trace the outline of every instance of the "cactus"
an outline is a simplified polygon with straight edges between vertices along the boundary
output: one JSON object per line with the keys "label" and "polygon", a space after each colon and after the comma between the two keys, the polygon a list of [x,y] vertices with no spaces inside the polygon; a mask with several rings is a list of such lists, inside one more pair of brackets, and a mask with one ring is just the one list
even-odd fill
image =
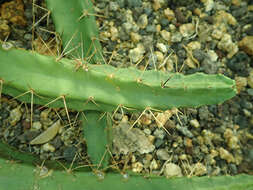
{"label": "cactus", "polygon": [[[6,48],[6,43],[2,43],[0,49],[1,64],[0,69],[0,94],[5,93],[25,102],[38,104],[51,107],[65,107],[84,112],[87,120],[80,116],[80,120],[83,120],[84,136],[88,145],[88,152],[93,163],[106,169],[109,160],[105,159],[100,163],[100,159],[104,156],[106,146],[110,144],[109,132],[111,126],[110,121],[104,117],[100,120],[101,113],[111,112],[122,106],[132,112],[150,109],[163,110],[175,107],[196,107],[205,105],[221,103],[231,98],[236,94],[236,90],[234,81],[222,75],[207,75],[199,73],[186,76],[177,73],[173,74],[157,71],[140,71],[135,68],[118,69],[108,65],[99,65],[93,63],[102,63],[101,47],[97,39],[98,32],[96,26],[91,2],[83,0],[69,1],[47,0],[47,5],[52,14],[57,32],[61,35],[64,52],[58,58],[41,55],[37,53],[13,48]],[[36,157],[15,151],[7,145],[0,142],[0,188],[20,189],[30,189],[35,188],[46,189],[67,189],[75,187],[79,189],[101,189],[112,188],[128,189],[140,186],[149,189],[170,187],[176,189],[187,187],[191,189],[243,189],[252,187],[252,177],[247,175],[214,177],[210,179],[206,177],[189,179],[185,178],[167,180],[161,177],[149,176],[151,180],[132,173],[129,179],[118,173],[108,173],[97,183],[99,177],[94,177],[94,173],[83,170],[70,175],[63,171],[59,171],[59,166],[54,162],[46,161],[45,165],[51,169],[42,176],[38,176],[33,165],[42,163]],[[62,58],[68,52],[72,52],[68,58],[78,57],[84,58],[85,69],[76,70],[76,62],[72,59]],[[21,161],[23,163],[7,162],[8,159]]]}
{"label": "cactus", "polygon": [[[38,165],[36,158],[30,155],[25,155],[15,151],[9,147],[0,143],[0,174],[1,174],[0,181],[0,188],[3,189],[19,190],[24,189],[46,189],[51,190],[60,189],[65,190],[73,188],[79,190],[102,189],[131,189],[144,188],[148,190],[159,189],[170,189],[174,190],[187,188],[190,190],[250,190],[253,186],[252,176],[246,175],[229,176],[209,177],[200,177],[184,178],[166,179],[162,177],[154,176],[145,176],[147,177],[132,173],[129,175],[117,173],[106,173],[104,176],[99,173],[93,173],[85,171],[79,171],[72,173],[69,171],[62,171],[53,166],[49,169],[43,165]],[[19,160],[18,162],[1,158],[2,157],[10,159],[15,155]],[[20,163],[21,159],[23,163]],[[33,165],[35,161],[36,165]]]}

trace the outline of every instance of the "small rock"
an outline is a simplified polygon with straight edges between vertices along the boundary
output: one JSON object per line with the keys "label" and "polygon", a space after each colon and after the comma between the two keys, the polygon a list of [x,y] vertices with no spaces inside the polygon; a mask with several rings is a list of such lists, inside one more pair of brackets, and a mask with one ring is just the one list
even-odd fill
{"label": "small rock", "polygon": [[216,62],[218,58],[218,56],[215,52],[214,50],[209,50],[208,49],[207,54],[209,58],[212,62]]}
{"label": "small rock", "polygon": [[175,43],[180,42],[182,41],[182,37],[183,37],[180,32],[176,32],[172,34],[171,38],[171,42]]}
{"label": "small rock", "polygon": [[129,52],[129,56],[132,62],[136,63],[137,62],[142,58],[144,53],[145,53],[145,50],[143,46],[139,44],[138,44],[136,48],[130,50]]}
{"label": "small rock", "polygon": [[161,5],[160,0],[153,0],[153,2],[152,6],[155,11],[156,11],[161,8]]}
{"label": "small rock", "polygon": [[164,40],[168,41],[169,42],[171,38],[171,33],[165,30],[162,30],[160,33],[160,34]]}
{"label": "small rock", "polygon": [[20,111],[20,107],[18,107],[10,111],[10,119],[9,117],[10,121],[10,125],[12,126],[15,126],[18,121],[20,121],[22,114],[21,109]]}
{"label": "small rock", "polygon": [[194,120],[190,120],[191,127],[192,126],[195,128],[199,128],[200,126],[200,125],[197,119],[192,119]]}
{"label": "small rock", "polygon": [[109,10],[113,11],[117,11],[119,8],[119,4],[116,2],[110,1],[109,4]]}
{"label": "small rock", "polygon": [[114,152],[125,154],[129,154],[127,153],[132,152],[138,151],[141,154],[152,152],[155,148],[155,146],[150,142],[148,138],[143,131],[137,128],[134,128],[130,129],[131,126],[126,123],[121,122],[120,124],[113,129],[113,144]]}
{"label": "small rock", "polygon": [[133,32],[131,32],[130,35],[132,42],[136,43],[140,41],[142,37],[140,37],[142,36],[137,33]]}
{"label": "small rock", "polygon": [[192,166],[193,170],[193,174],[196,176],[202,176],[206,174],[207,174],[207,170],[206,166],[201,163],[197,162],[199,163],[197,163]]}
{"label": "small rock", "polygon": [[132,171],[138,173],[140,173],[143,169],[143,164],[140,162],[136,162],[132,164]]}
{"label": "small rock", "polygon": [[225,160],[229,163],[235,163],[235,159],[231,153],[230,153],[225,149],[221,147],[219,148],[219,152],[220,158],[221,158]]}
{"label": "small rock", "polygon": [[10,34],[11,30],[8,24],[8,21],[3,19],[0,17],[0,38],[3,42],[4,41],[6,37]]}
{"label": "small rock", "polygon": [[210,11],[214,8],[215,4],[213,0],[201,0],[202,4],[203,2],[205,6],[205,12],[209,12]]}
{"label": "small rock", "polygon": [[118,39],[119,33],[117,28],[113,26],[111,27],[110,28],[110,32],[111,40],[114,41]]}
{"label": "small rock", "polygon": [[218,44],[218,48],[227,52],[228,54],[227,53],[227,58],[232,58],[238,51],[238,46],[234,43],[232,41],[231,35],[227,34],[224,34],[222,38],[221,39]]}
{"label": "small rock", "polygon": [[151,124],[152,120],[151,119],[151,115],[145,114],[143,114],[139,120],[140,123],[144,125],[148,125]]}
{"label": "small rock", "polygon": [[176,125],[176,129],[182,133],[184,135],[190,138],[194,137],[193,136],[193,135],[189,130],[187,127],[179,126],[181,125]]}
{"label": "small rock", "polygon": [[251,70],[247,79],[247,82],[250,87],[253,88],[253,70]]}
{"label": "small rock", "polygon": [[245,90],[245,88],[247,85],[247,78],[245,77],[236,76],[235,78],[236,84],[236,88],[238,92],[239,93],[244,90]]}
{"label": "small rock", "polygon": [[174,11],[169,8],[167,8],[164,10],[164,14],[168,21],[173,21],[171,20],[175,19],[175,15]]}
{"label": "small rock", "polygon": [[248,54],[252,56],[253,54],[253,36],[245,36],[238,44],[240,48],[241,49]]}
{"label": "small rock", "polygon": [[142,6],[142,0],[126,0],[126,2],[128,6],[128,7],[133,8]]}
{"label": "small rock", "polygon": [[179,27],[179,30],[183,37],[187,37],[187,38],[191,36],[195,33],[195,26],[191,23],[186,23],[188,24],[184,24]]}
{"label": "small rock", "polygon": [[216,27],[218,28],[219,26],[225,24],[223,23],[228,24],[229,24],[233,26],[235,26],[237,23],[236,19],[229,13],[228,13],[223,10],[218,11],[215,15],[215,19],[214,17]]}
{"label": "small rock", "polygon": [[154,133],[154,136],[157,138],[163,139],[165,137],[165,133],[164,130],[160,129],[156,129]]}
{"label": "small rock", "polygon": [[146,28],[146,27],[148,24],[148,18],[146,14],[142,14],[139,18],[137,22],[137,25],[142,29]]}
{"label": "small rock", "polygon": [[77,150],[78,149],[74,146],[70,146],[70,147],[65,148],[63,152],[63,156],[65,160],[72,162],[76,154]]}
{"label": "small rock", "polygon": [[167,150],[165,149],[158,149],[156,153],[157,158],[160,160],[169,160],[170,158],[170,156]]}
{"label": "small rock", "polygon": [[38,121],[39,122],[33,122],[32,127],[31,129],[34,130],[38,130],[42,128],[42,124]]}
{"label": "small rock", "polygon": [[155,51],[154,54],[156,55],[157,59],[158,62],[162,63],[164,59],[164,57],[163,53],[159,51]]}
{"label": "small rock", "polygon": [[182,177],[182,175],[181,168],[177,165],[173,163],[167,163],[164,168],[163,174],[168,178],[173,177]]}
{"label": "small rock", "polygon": [[196,41],[191,41],[193,42],[188,43],[187,46],[189,50],[196,50],[199,49],[197,50],[201,49],[201,45],[200,42]]}
{"label": "small rock", "polygon": [[167,48],[167,46],[162,43],[157,43],[156,47],[162,52],[165,53],[168,51]]}
{"label": "small rock", "polygon": [[218,39],[219,40],[222,38],[223,34],[223,32],[222,31],[218,29],[214,29],[211,35],[214,39]]}
{"label": "small rock", "polygon": [[151,134],[151,130],[147,128],[146,127],[143,131],[146,135],[150,135]]}
{"label": "small rock", "polygon": [[151,162],[149,168],[150,166],[150,170],[155,170],[159,168],[159,166],[156,160],[154,158]]}
{"label": "small rock", "polygon": [[47,143],[42,146],[42,150],[44,150],[46,152],[54,152],[55,151],[55,147],[48,143]]}

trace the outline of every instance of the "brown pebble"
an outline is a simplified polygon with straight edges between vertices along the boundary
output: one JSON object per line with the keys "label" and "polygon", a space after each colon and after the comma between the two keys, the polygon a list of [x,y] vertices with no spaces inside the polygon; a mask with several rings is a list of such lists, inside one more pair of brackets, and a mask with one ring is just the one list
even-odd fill
{"label": "brown pebble", "polygon": [[241,49],[248,54],[253,56],[253,36],[245,36],[238,44],[240,49]]}

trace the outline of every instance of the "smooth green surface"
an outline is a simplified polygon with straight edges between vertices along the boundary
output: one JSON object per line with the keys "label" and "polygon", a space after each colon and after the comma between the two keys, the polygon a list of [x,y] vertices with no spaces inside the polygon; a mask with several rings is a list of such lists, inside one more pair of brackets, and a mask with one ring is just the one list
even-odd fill
{"label": "smooth green surface", "polygon": [[[54,22],[55,26],[56,32],[60,34],[61,36],[63,48],[65,53],[74,48],[78,46],[77,50],[72,52],[69,54],[77,58],[85,58],[90,63],[97,63],[98,61],[102,63],[101,50],[101,46],[98,40],[98,31],[94,15],[92,1],[90,0],[46,0],[47,7],[51,12],[52,18]],[[85,16],[81,19],[78,19],[84,14],[82,13],[87,12],[87,16]],[[87,58],[90,56],[92,57],[91,59]]]}
{"label": "smooth green surface", "polygon": [[[82,70],[75,71],[75,62],[67,59],[62,59],[58,62],[52,57],[41,55],[34,52],[28,52],[24,50],[13,49],[9,50],[4,50],[0,47],[0,58],[1,62],[0,69],[0,78],[4,80],[3,87],[3,93],[11,95],[15,97],[32,89],[38,95],[44,97],[44,99],[35,96],[35,103],[44,105],[50,101],[55,99],[63,95],[65,96],[68,108],[79,110],[88,110],[113,111],[120,105],[130,108],[134,108],[136,111],[145,109],[149,107],[161,110],[165,110],[174,107],[195,107],[203,105],[216,104],[221,103],[235,96],[236,92],[234,81],[222,75],[209,75],[198,73],[191,75],[185,76],[181,74],[173,74],[157,71],[140,71],[134,68],[127,68],[118,69],[108,65],[88,65],[88,71]],[[20,99],[23,101],[30,102],[31,94],[27,94]],[[55,104],[50,106],[60,107],[64,107],[62,98]],[[172,78],[166,83],[165,88],[161,88],[161,83],[167,80],[168,76]]]}
{"label": "smooth green surface", "polygon": [[91,160],[93,165],[97,165],[93,167],[95,168],[102,169],[108,167],[108,163],[110,156],[107,150],[107,147],[110,148],[110,142],[109,135],[112,124],[108,118],[106,112],[105,114],[100,112],[94,111],[87,111],[83,114],[86,116],[80,115],[82,122],[84,136],[87,146],[87,152]]}

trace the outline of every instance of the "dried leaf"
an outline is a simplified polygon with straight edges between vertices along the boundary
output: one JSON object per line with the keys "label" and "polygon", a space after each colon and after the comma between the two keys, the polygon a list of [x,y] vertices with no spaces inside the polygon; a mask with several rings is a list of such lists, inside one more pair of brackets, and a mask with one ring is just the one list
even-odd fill
{"label": "dried leaf", "polygon": [[31,141],[30,144],[32,145],[39,144],[43,144],[49,141],[55,137],[59,130],[61,126],[60,121],[59,119],[57,122],[56,122],[50,127],[38,136]]}

